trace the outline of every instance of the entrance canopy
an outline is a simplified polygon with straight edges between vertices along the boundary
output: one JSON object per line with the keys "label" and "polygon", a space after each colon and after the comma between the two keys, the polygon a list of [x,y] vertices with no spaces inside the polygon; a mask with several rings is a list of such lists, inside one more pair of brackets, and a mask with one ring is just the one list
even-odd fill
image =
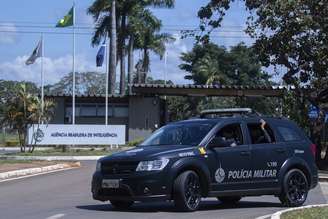
{"label": "entrance canopy", "polygon": [[189,96],[231,96],[262,97],[282,97],[287,90],[287,86],[237,86],[203,85],[173,85],[151,84],[132,84],[132,92],[138,95],[156,95]]}

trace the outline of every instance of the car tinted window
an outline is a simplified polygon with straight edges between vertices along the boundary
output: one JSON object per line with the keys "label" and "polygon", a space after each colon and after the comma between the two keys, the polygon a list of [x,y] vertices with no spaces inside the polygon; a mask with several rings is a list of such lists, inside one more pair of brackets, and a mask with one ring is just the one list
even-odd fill
{"label": "car tinted window", "polygon": [[275,142],[275,138],[272,130],[268,124],[266,124],[264,130],[262,130],[261,125],[260,123],[252,123],[247,125],[249,132],[252,144],[260,144],[271,143]]}
{"label": "car tinted window", "polygon": [[188,123],[185,123],[168,125],[163,127],[155,132],[147,139],[140,145],[144,146],[170,145],[190,145],[194,146],[198,145],[207,134],[214,126],[217,123],[209,122],[192,122]]}
{"label": "car tinted window", "polygon": [[292,141],[301,140],[301,136],[293,129],[290,127],[282,126],[278,126],[277,129],[278,131],[282,137],[284,141]]}
{"label": "car tinted window", "polygon": [[233,124],[227,125],[222,128],[216,133],[216,137],[220,137],[221,138],[228,143],[226,144],[230,146],[243,145],[243,143],[244,145],[242,132],[240,124],[236,123],[238,124]]}

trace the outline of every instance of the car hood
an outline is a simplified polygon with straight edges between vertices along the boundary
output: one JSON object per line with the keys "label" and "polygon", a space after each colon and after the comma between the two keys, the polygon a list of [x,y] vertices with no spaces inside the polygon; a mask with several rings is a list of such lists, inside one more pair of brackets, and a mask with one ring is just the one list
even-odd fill
{"label": "car hood", "polygon": [[180,153],[193,150],[196,146],[184,145],[166,145],[164,146],[140,146],[133,148],[132,149],[120,152],[110,155],[101,159],[103,161],[128,161],[126,160],[133,161],[139,161],[153,159],[159,157],[177,157]]}

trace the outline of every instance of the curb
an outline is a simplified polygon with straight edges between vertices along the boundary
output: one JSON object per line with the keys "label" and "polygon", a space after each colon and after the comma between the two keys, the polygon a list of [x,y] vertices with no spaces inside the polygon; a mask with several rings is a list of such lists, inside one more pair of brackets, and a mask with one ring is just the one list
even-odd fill
{"label": "curb", "polygon": [[319,172],[319,182],[328,182],[328,174],[320,174]]}
{"label": "curb", "polygon": [[9,179],[20,177],[28,176],[33,175],[50,172],[61,170],[69,169],[73,168],[77,168],[81,166],[80,162],[76,162],[73,164],[59,164],[41,167],[24,169],[11,171],[0,173],[0,182],[5,181]]}
{"label": "curb", "polygon": [[0,156],[0,159],[15,160],[38,160],[55,161],[92,161],[97,160],[105,156],[105,155],[103,156]]}
{"label": "curb", "polygon": [[284,213],[292,211],[305,209],[310,208],[324,207],[328,207],[328,204],[318,204],[314,205],[310,205],[299,207],[291,208],[275,212],[275,213],[262,216],[255,218],[258,219],[280,219],[280,216]]}
{"label": "curb", "polygon": [[310,208],[323,207],[327,207],[328,205],[328,204],[319,204],[315,205],[309,205],[301,207],[291,208],[285,210],[279,211],[275,213],[271,216],[271,219],[280,219],[281,214],[292,211],[304,209]]}

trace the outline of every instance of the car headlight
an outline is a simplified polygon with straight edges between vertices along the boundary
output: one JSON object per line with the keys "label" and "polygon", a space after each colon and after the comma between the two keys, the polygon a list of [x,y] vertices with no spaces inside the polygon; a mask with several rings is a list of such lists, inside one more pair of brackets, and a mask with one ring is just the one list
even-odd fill
{"label": "car headlight", "polygon": [[143,161],[139,162],[138,167],[137,165],[136,171],[151,171],[160,170],[164,169],[167,164],[168,164],[169,160],[170,159],[160,159],[162,160],[145,161]]}
{"label": "car headlight", "polygon": [[101,162],[98,161],[96,165],[96,171],[100,172],[101,170]]}

